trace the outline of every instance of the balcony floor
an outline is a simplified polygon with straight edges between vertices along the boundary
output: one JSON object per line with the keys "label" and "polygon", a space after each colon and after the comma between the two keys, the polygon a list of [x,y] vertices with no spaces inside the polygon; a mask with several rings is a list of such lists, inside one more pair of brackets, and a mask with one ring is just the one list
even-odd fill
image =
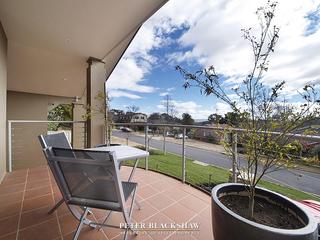
{"label": "balcony floor", "polygon": [[[8,173],[0,185],[0,240],[5,239],[28,239],[32,240],[43,239],[72,239],[73,233],[77,225],[77,221],[73,217],[65,206],[60,207],[54,214],[48,216],[47,211],[53,206],[54,202],[60,200],[61,196],[52,176],[47,167],[37,167]],[[212,239],[210,197],[198,190],[174,179],[158,173],[138,169],[135,173],[134,181],[138,182],[137,200],[143,205],[141,210],[134,209],[132,218],[139,223],[183,223],[187,222],[199,224],[199,231],[192,234],[173,232],[155,232],[141,233],[137,236],[131,236],[127,239],[146,239],[150,240],[155,239],[194,239],[202,239],[208,240]],[[123,234],[120,230],[111,228],[104,228],[99,231],[86,227],[81,232],[79,239],[123,239]],[[119,225],[123,220],[121,213],[114,213],[108,223]],[[107,212],[93,209],[93,217],[97,220],[102,220]],[[125,179],[129,174],[131,168],[127,167],[121,167],[121,176]]]}

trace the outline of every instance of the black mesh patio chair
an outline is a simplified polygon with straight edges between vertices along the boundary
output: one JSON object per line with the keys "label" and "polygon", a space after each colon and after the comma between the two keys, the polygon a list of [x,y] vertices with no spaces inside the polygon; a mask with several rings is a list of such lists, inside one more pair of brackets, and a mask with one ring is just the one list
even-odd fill
{"label": "black mesh patio chair", "polygon": [[[84,224],[87,224],[92,227],[106,227],[121,228],[125,230],[124,235],[125,240],[129,230],[136,234],[132,227],[131,218],[137,186],[136,182],[124,182],[120,180],[118,161],[117,162],[116,156],[113,152],[109,152],[69,149],[57,148],[49,147],[44,149],[44,152],[50,167],[56,179],[59,188],[62,194],[64,202],[68,205],[80,206],[85,209],[79,219],[79,224],[74,234],[73,239],[77,239]],[[108,215],[102,223],[94,222],[86,218],[90,208],[95,208],[109,211]],[[125,222],[117,226],[106,224],[108,217],[112,211],[122,212]],[[129,211],[127,211],[125,204],[131,197],[131,202]]]}

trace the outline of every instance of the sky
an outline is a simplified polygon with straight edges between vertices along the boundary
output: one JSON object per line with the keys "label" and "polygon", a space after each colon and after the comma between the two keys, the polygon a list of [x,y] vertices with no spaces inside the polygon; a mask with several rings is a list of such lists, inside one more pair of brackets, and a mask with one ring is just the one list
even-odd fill
{"label": "sky", "polygon": [[[248,43],[242,37],[241,29],[252,27],[254,33],[258,28],[258,20],[255,12],[258,6],[265,6],[266,0],[170,0],[143,25],[134,39],[107,82],[107,90],[111,100],[111,108],[126,110],[127,105],[135,105],[139,107],[141,112],[149,114],[156,112],[164,112],[163,101],[166,94],[170,95],[178,113],[178,117],[185,112],[191,114],[194,119],[205,119],[212,113],[224,114],[230,110],[229,106],[212,96],[201,95],[199,89],[193,88],[185,90],[182,86],[183,80],[180,74],[175,70],[175,66],[179,65],[191,72],[213,65],[218,73],[223,76],[223,85],[232,98],[232,88],[239,84],[248,73],[252,64],[252,52]],[[263,83],[271,87],[282,80],[286,82],[283,96],[292,104],[298,104],[300,100],[298,92],[306,83],[320,83],[320,0],[279,0],[273,23],[280,27],[280,37],[275,49],[275,53],[271,54],[268,72],[263,77]]]}

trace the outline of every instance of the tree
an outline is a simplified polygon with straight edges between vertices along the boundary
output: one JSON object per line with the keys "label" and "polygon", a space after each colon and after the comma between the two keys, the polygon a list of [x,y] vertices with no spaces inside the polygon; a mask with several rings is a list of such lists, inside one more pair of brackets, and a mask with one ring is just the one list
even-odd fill
{"label": "tree", "polygon": [[191,115],[187,113],[183,113],[182,116],[181,124],[186,125],[192,125],[194,124],[194,120]]}
{"label": "tree", "polygon": [[237,112],[227,112],[225,115],[224,120],[225,118],[225,123],[230,124],[228,125],[234,126],[236,127],[240,125],[241,117],[239,113]]}
{"label": "tree", "polygon": [[150,114],[150,116],[148,117],[148,121],[155,123],[158,122],[156,123],[160,123],[162,118],[161,119],[161,114],[159,113],[154,113]]}
{"label": "tree", "polygon": [[[163,123],[163,121],[162,117],[160,113],[152,113],[148,118],[148,122],[154,124],[159,124]],[[155,131],[158,130],[158,127],[154,126],[149,128],[153,130]]]}
{"label": "tree", "polygon": [[112,109],[109,111],[109,115],[110,115],[113,122],[118,123],[123,123],[125,120],[125,112],[122,110],[116,109]]}
{"label": "tree", "polygon": [[[46,118],[50,121],[72,121],[73,119],[73,111],[72,104],[59,104],[48,112],[48,117]],[[70,127],[70,124],[62,123],[49,123],[48,128],[53,131],[57,131],[59,127]]]}
{"label": "tree", "polygon": [[219,124],[223,124],[225,123],[225,119],[220,115],[215,113],[210,115],[209,114],[208,121],[211,123]]}
{"label": "tree", "polygon": [[140,108],[138,106],[134,105],[130,105],[125,108],[127,108],[127,112],[135,113],[139,111]]}
{"label": "tree", "polygon": [[[191,73],[179,66],[175,67],[182,75],[184,79],[184,88],[189,88],[194,86],[200,88],[201,93],[208,95],[213,95],[226,103],[232,108],[233,112],[240,115],[240,120],[239,125],[243,130],[239,137],[246,150],[245,155],[246,161],[246,165],[242,166],[238,163],[237,168],[240,174],[240,178],[244,180],[249,197],[248,218],[254,219],[255,188],[263,176],[268,173],[275,171],[283,167],[289,167],[291,162],[289,152],[296,148],[292,142],[292,133],[302,125],[304,121],[315,117],[319,117],[319,105],[320,101],[314,85],[307,84],[300,93],[304,103],[293,111],[289,111],[284,114],[281,113],[281,122],[274,117],[275,113],[279,114],[277,106],[285,84],[283,80],[271,87],[266,86],[262,81],[264,74],[268,69],[269,57],[275,50],[275,46],[279,37],[279,28],[272,23],[276,6],[276,4],[269,1],[266,6],[258,8],[257,13],[260,23],[260,33],[257,37],[251,33],[251,28],[247,29],[242,29],[244,39],[250,43],[254,59],[252,69],[239,86],[233,90],[239,98],[238,102],[231,100],[225,91],[220,78],[221,74],[217,74],[213,66],[196,72],[197,73]],[[271,134],[271,132],[282,130],[276,134]],[[230,145],[226,145],[233,155],[230,149]],[[248,178],[244,177],[243,172]]]}

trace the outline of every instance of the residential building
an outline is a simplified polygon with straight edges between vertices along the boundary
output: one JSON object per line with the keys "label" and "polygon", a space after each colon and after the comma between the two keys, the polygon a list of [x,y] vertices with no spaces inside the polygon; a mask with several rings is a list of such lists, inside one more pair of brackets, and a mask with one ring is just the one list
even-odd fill
{"label": "residential building", "polygon": [[133,123],[146,123],[148,118],[147,119],[147,115],[143,113],[134,113],[131,117],[131,118],[130,122]]}

